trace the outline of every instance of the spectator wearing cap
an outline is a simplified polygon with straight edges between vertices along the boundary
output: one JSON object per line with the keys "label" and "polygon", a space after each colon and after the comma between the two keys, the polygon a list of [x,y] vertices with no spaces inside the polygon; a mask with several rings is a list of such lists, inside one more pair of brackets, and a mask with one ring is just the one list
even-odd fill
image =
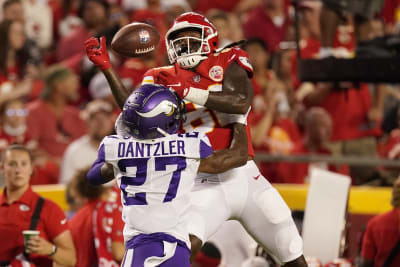
{"label": "spectator wearing cap", "polygon": [[[391,211],[375,216],[368,222],[366,231],[363,238],[361,256],[362,257],[360,267],[383,267],[381,266],[391,267],[400,266],[400,220],[400,177],[398,177],[394,184],[392,192],[392,199],[391,203],[393,207]],[[388,259],[390,254],[394,254],[390,261]]]}
{"label": "spectator wearing cap", "polygon": [[67,146],[73,141],[86,133],[86,127],[85,122],[81,119],[77,108],[68,104],[69,101],[77,100],[78,94],[78,78],[70,69],[60,66],[54,66],[48,70],[45,79],[45,87],[42,92],[41,98],[28,104],[28,128],[32,139],[37,141],[40,150],[49,156],[54,160],[58,162],[61,158]]}
{"label": "spectator wearing cap", "polygon": [[91,165],[97,157],[97,150],[103,138],[112,133],[114,124],[114,118],[112,106],[108,103],[102,100],[95,100],[87,104],[87,105],[82,114],[86,122],[88,130],[87,134],[76,140],[69,145],[66,150],[62,161],[60,182],[65,184],[69,181],[76,171]]}

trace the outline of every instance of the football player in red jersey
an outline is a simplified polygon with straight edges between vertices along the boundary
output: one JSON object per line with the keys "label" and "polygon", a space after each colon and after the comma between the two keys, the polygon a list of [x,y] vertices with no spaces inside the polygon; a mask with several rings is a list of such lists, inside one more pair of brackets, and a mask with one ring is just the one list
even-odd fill
{"label": "football player in red jersey", "polygon": [[[233,45],[223,49],[218,49],[218,34],[214,26],[204,16],[191,12],[179,15],[165,37],[167,51],[171,66],[150,69],[144,76],[142,83],[158,83],[174,89],[186,101],[187,111],[187,118],[182,130],[189,131],[194,130],[207,133],[214,150],[229,147],[232,135],[227,114],[247,114],[254,94],[251,82],[252,68],[246,53]],[[254,161],[254,152],[249,140],[249,160],[246,165],[215,175],[200,173],[192,194],[192,213],[190,217],[190,232],[204,242],[228,219],[237,219],[255,239],[280,263],[287,267],[300,267],[307,266],[303,256],[303,243],[291,216],[290,210],[279,194],[264,177],[258,179],[261,175]],[[106,49],[104,36],[100,42],[95,38],[90,38],[86,43],[86,51],[90,60],[102,70],[108,81],[118,104],[122,107],[130,92],[123,84],[111,66]],[[200,248],[192,243],[192,249],[194,253]]]}

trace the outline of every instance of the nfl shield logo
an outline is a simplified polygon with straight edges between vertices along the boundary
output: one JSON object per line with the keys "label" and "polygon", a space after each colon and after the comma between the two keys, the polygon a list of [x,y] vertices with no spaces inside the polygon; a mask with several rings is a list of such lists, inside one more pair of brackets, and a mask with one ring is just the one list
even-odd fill
{"label": "nfl shield logo", "polygon": [[139,39],[141,44],[145,44],[149,42],[150,40],[150,35],[148,31],[147,30],[143,30],[139,32]]}

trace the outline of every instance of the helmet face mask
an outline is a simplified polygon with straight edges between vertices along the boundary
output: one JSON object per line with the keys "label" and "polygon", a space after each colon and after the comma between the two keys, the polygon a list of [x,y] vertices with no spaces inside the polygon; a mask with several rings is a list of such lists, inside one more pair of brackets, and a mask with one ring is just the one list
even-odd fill
{"label": "helmet face mask", "polygon": [[177,62],[180,67],[186,69],[196,67],[201,61],[205,59],[217,49],[218,45],[218,34],[215,26],[202,15],[193,12],[189,12],[181,15],[176,19],[174,24],[168,31],[165,37],[167,51],[170,63],[173,64]]}
{"label": "helmet face mask", "polygon": [[177,132],[185,118],[185,106],[183,101],[176,94],[176,93],[161,85],[150,84],[146,84],[135,90],[129,97],[125,103],[121,117],[123,123],[127,128],[129,134],[138,139],[153,139],[163,137],[169,134],[173,134]]}

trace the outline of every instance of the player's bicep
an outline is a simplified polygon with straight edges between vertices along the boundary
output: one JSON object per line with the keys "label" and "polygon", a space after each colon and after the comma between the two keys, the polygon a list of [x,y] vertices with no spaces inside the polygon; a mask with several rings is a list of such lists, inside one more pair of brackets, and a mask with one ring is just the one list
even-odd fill
{"label": "player's bicep", "polygon": [[223,83],[223,91],[230,92],[234,92],[241,100],[244,99],[248,106],[247,105],[246,111],[250,106],[252,101],[253,95],[253,89],[252,84],[248,75],[247,71],[243,68],[238,64],[238,63],[234,62],[228,66],[225,72]]}

